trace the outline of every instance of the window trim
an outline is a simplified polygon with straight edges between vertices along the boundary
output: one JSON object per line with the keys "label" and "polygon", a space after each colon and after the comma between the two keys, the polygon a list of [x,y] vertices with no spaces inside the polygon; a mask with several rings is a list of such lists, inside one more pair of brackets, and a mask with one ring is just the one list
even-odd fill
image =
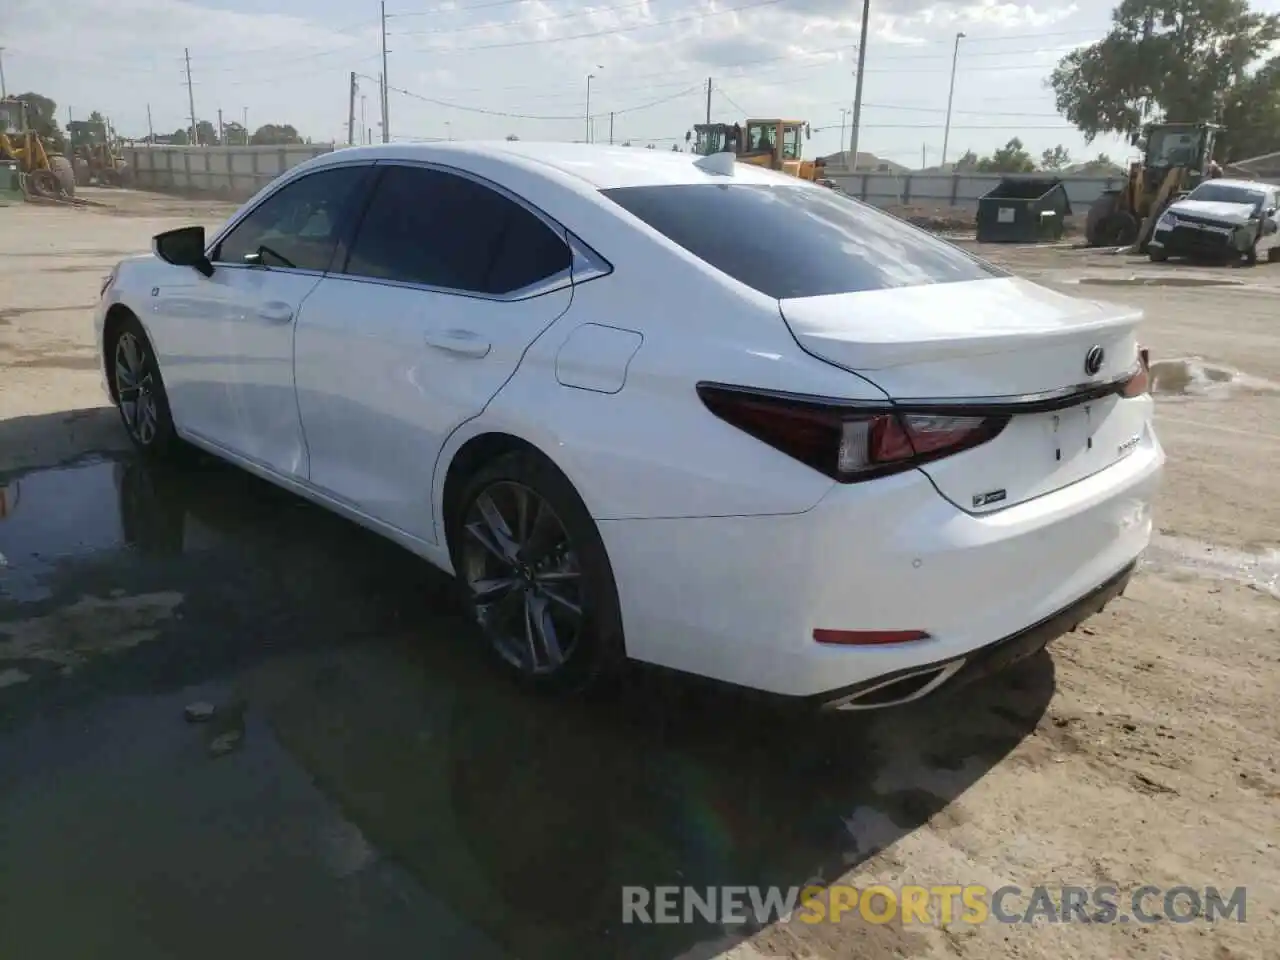
{"label": "window trim", "polygon": [[[322,277],[331,271],[292,267],[255,265],[242,262],[218,260],[211,255],[242,222],[289,186],[307,177],[338,169],[353,168],[367,168],[366,178],[357,186],[357,223],[369,199],[370,177],[376,164],[366,159],[341,161],[303,169],[299,167],[281,174],[255,202],[246,203],[226,222],[206,247],[206,254],[215,268],[241,270],[267,270],[295,275]],[[334,255],[343,244],[341,237],[335,246]],[[350,227],[350,223],[342,225],[342,233]]]}
{"label": "window trim", "polygon": [[[349,248],[341,263],[332,265],[327,275],[349,281],[497,302],[514,302],[532,299],[562,290],[612,273],[613,266],[574,233],[537,207],[509,189],[473,172],[433,161],[394,158],[376,160],[377,168],[398,167],[427,170],[458,176],[497,193],[534,216],[570,249],[570,263],[568,267],[522,288],[502,294],[493,294],[414,282],[362,276],[345,273],[352,252]],[[361,220],[375,194],[378,184],[376,179],[370,187]],[[358,224],[351,241],[353,247],[359,232]]]}

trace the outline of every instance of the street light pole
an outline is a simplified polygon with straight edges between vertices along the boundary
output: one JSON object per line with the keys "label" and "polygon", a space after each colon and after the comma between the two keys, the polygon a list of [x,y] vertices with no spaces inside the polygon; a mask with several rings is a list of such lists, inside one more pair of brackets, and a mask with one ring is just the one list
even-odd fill
{"label": "street light pole", "polygon": [[[586,98],[585,113],[586,135],[585,142],[589,143],[592,142],[591,116],[590,106],[591,90],[591,81],[595,78],[595,74],[589,73],[586,78]],[[603,69],[603,65],[597,65],[596,69]]]}
{"label": "street light pole", "polygon": [[958,32],[955,37],[948,101],[940,166],[945,167],[947,155],[952,110],[959,43],[966,35],[962,32]]}

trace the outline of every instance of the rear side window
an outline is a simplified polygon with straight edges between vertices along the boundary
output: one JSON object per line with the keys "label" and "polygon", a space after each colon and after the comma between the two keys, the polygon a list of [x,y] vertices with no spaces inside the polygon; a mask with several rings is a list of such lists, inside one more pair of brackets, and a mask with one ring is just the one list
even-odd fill
{"label": "rear side window", "polygon": [[744,184],[693,184],[618,188],[603,191],[604,195],[705,262],[766,295],[784,299],[983,279],[1007,274],[909,224],[834,191],[803,186]]}
{"label": "rear side window", "polygon": [[390,166],[381,175],[356,236],[344,274],[418,284],[471,293],[498,295],[516,292],[569,267],[570,253],[567,244],[529,211],[497,191],[465,177],[436,169]]}

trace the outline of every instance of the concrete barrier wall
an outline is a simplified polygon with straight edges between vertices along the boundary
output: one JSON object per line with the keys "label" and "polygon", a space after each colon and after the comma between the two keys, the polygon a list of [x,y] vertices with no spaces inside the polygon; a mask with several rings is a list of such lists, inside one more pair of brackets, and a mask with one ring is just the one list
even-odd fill
{"label": "concrete barrier wall", "polygon": [[[238,200],[247,199],[280,173],[302,162],[335,149],[333,144],[309,144],[305,145],[204,147],[135,145],[124,149],[125,157],[132,166],[137,187],[162,191],[209,193]],[[922,173],[844,173],[830,170],[827,175],[847,192],[878,206],[909,205],[923,207],[952,207],[976,213],[978,200],[1003,179],[1001,174],[946,175]],[[1117,177],[1063,177],[1074,215],[1083,215],[1103,190],[1121,188],[1124,179]]]}
{"label": "concrete barrier wall", "polygon": [[330,152],[335,148],[332,144],[304,144],[306,145],[201,147],[159,145],[155,146],[140,145],[125,148],[124,155],[132,168],[137,188],[162,191],[208,193],[240,200],[247,199],[282,172],[316,156]]}
{"label": "concrete barrier wall", "polygon": [[[945,175],[922,173],[895,174],[887,173],[842,173],[829,170],[827,176],[848,193],[878,206],[909,205],[923,207],[951,207],[976,213],[979,199],[995,187],[1005,176],[1000,174]],[[1095,200],[1107,189],[1120,189],[1124,181],[1122,177],[1062,177],[1072,208],[1073,215],[1083,216]],[[1012,179],[1042,179],[1053,174],[1012,175]]]}

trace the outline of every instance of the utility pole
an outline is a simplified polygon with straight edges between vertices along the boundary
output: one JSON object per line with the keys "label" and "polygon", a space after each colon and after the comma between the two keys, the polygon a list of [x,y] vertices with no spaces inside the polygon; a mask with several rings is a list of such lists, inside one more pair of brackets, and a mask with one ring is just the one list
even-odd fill
{"label": "utility pole", "polygon": [[711,122],[711,108],[713,84],[712,78],[708,76],[707,83],[706,110],[706,122],[709,126]]}
{"label": "utility pole", "polygon": [[948,146],[952,109],[959,43],[966,35],[962,32],[958,32],[955,37],[952,68],[951,72],[947,111],[944,132],[944,139],[940,164],[945,166]]}
{"label": "utility pole", "polygon": [[148,103],[146,108],[147,112],[148,131],[149,141],[151,145],[155,145],[155,138],[154,134],[150,104]]}
{"label": "utility pole", "polygon": [[851,111],[845,108],[841,108],[841,129],[840,142],[842,150],[845,142],[845,134],[846,120]]}
{"label": "utility pole", "polygon": [[348,130],[348,146],[354,146],[354,139],[355,105],[357,91],[357,76],[354,70],[350,74],[349,103]]}
{"label": "utility pole", "polygon": [[922,161],[921,170],[927,169],[927,144],[922,144]]}
{"label": "utility pole", "polygon": [[594,74],[589,73],[586,77],[585,125],[586,123],[585,142],[589,144],[591,141],[591,121],[590,104],[591,82],[594,78]]}
{"label": "utility pole", "polygon": [[389,142],[386,132],[386,117],[387,95],[386,86],[383,74],[380,73],[378,79],[380,94],[380,105],[381,119],[379,123],[382,132],[382,142]]}
{"label": "utility pole", "polygon": [[614,112],[611,110],[609,117],[609,143],[612,147],[614,143]]}
{"label": "utility pole", "polygon": [[3,59],[2,57],[5,47],[0,47],[0,99],[7,98],[7,92],[3,70]]}
{"label": "utility pole", "polygon": [[858,55],[854,102],[851,124],[849,170],[856,170],[857,163],[860,122],[868,29],[870,0],[863,0],[863,6]]}
{"label": "utility pole", "polygon": [[247,121],[247,105],[242,108],[242,126],[244,130],[244,145],[249,146],[249,133]]}
{"label": "utility pole", "polygon": [[371,143],[371,139],[366,139],[366,131],[368,130],[366,118],[366,96],[361,93],[360,100],[360,124],[362,144]]}
{"label": "utility pole", "polygon": [[71,105],[68,105],[68,127],[73,121],[73,117]]}
{"label": "utility pole", "polygon": [[380,77],[382,102],[382,143],[390,142],[388,107],[388,76],[387,56],[386,7],[385,0],[381,1],[381,32],[382,46],[381,53],[383,70]]}
{"label": "utility pole", "polygon": [[218,130],[219,144],[225,145],[226,141],[225,134],[225,127],[223,121],[223,112],[220,107],[218,110]]}
{"label": "utility pole", "polygon": [[191,127],[191,145],[198,145],[198,131],[194,105],[193,85],[190,65],[189,48],[184,48],[184,55],[186,66],[186,72],[189,100]]}

